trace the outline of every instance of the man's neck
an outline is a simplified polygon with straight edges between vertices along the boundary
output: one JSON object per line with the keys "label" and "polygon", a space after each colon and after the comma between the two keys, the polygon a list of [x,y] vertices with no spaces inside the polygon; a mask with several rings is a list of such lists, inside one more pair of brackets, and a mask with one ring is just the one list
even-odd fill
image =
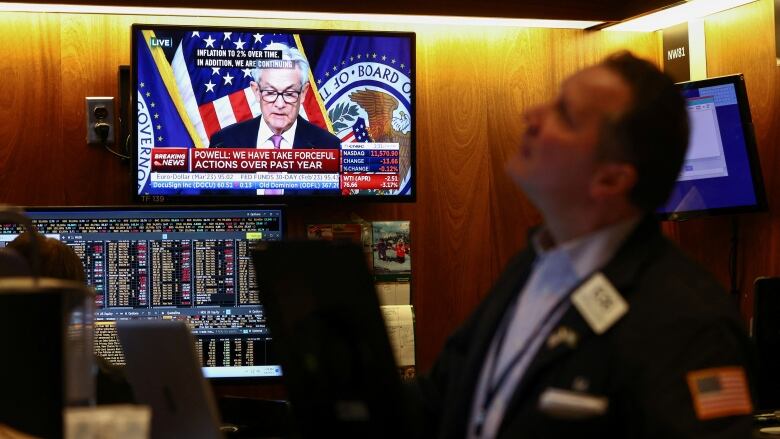
{"label": "man's neck", "polygon": [[554,214],[543,214],[546,227],[556,245],[578,238],[615,224],[641,216],[641,210],[631,205],[622,205],[620,206],[612,206],[608,209],[593,208],[589,209],[564,209]]}

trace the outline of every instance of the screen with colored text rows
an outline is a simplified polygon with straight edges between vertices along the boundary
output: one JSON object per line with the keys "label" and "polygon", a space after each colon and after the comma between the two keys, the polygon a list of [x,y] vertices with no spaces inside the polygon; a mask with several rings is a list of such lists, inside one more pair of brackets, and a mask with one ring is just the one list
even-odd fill
{"label": "screen with colored text rows", "polygon": [[[87,283],[95,289],[95,353],[114,364],[124,364],[124,357],[116,335],[115,321],[126,319],[173,319],[187,322],[195,335],[197,351],[206,376],[214,378],[235,378],[281,376],[281,369],[274,354],[272,338],[266,329],[262,292],[258,288],[250,253],[253,243],[263,240],[281,240],[283,232],[283,215],[280,209],[154,210],[111,210],[62,209],[27,211],[40,233],[65,243],[75,251],[84,266]],[[15,239],[21,231],[16,225],[0,225],[0,245],[4,246]]]}

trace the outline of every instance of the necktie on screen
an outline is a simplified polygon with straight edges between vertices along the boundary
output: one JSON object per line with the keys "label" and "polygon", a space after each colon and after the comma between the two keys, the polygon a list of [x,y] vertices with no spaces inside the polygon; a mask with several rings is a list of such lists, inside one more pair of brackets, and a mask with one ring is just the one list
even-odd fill
{"label": "necktie on screen", "polygon": [[270,137],[270,139],[274,145],[274,149],[280,149],[281,142],[283,137],[281,136],[283,135],[275,134]]}
{"label": "necktie on screen", "polygon": [[[283,138],[281,134],[275,134],[270,137],[271,142],[273,143],[274,149],[280,149],[281,142]],[[266,189],[264,193],[266,195],[282,195],[285,191],[281,189]]]}

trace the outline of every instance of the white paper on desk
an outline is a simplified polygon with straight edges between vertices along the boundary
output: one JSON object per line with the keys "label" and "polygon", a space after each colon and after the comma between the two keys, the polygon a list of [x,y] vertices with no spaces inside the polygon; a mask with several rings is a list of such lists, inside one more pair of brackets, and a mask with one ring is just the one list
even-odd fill
{"label": "white paper on desk", "polygon": [[106,406],[66,408],[64,412],[65,424],[65,439],[148,439],[150,434],[151,409],[147,406],[135,405],[104,405]]}
{"label": "white paper on desk", "polygon": [[388,282],[390,283],[376,283],[376,289],[378,298],[380,305],[410,305],[410,283]]}
{"label": "white paper on desk", "polygon": [[413,310],[411,305],[389,305],[380,307],[385,321],[390,341],[398,367],[399,366],[410,366],[415,365],[415,354],[414,323]]}

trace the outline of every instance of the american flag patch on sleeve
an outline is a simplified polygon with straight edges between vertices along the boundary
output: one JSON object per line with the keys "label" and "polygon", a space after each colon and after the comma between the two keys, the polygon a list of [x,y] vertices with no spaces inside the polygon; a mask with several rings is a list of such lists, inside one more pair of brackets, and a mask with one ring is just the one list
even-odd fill
{"label": "american flag patch on sleeve", "polygon": [[701,420],[705,420],[728,416],[752,414],[752,406],[745,373],[743,367],[724,367],[693,371],[687,374],[687,380],[697,418]]}

